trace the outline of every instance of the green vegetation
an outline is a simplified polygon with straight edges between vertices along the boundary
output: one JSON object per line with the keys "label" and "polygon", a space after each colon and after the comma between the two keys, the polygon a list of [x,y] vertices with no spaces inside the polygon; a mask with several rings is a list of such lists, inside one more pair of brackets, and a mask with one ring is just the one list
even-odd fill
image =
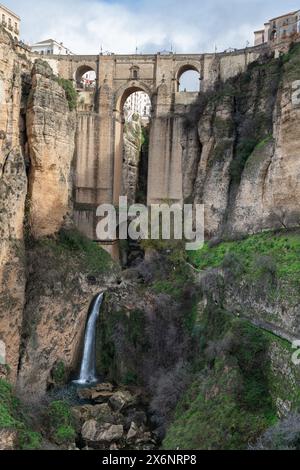
{"label": "green vegetation", "polygon": [[285,79],[291,81],[295,80],[299,80],[300,58],[300,43],[296,43],[291,45],[289,52],[285,54],[281,57],[281,61],[283,65],[284,75]]}
{"label": "green vegetation", "polygon": [[240,381],[240,377],[237,369],[231,368],[220,362],[218,371],[207,376],[201,376],[194,382],[177,408],[174,421],[170,427],[163,444],[163,449],[175,449],[236,450],[247,448],[248,440],[254,441],[268,425],[268,421],[263,415],[241,408],[235,398]]}
{"label": "green vegetation", "polygon": [[64,263],[63,259],[65,258],[68,263],[68,269],[72,271],[72,263],[74,268],[77,272],[79,265],[83,271],[89,271],[91,275],[96,275],[105,273],[113,268],[114,264],[109,254],[97,244],[81,234],[75,229],[70,229],[68,230],[62,229],[56,237],[46,238],[40,240],[36,242],[39,246],[48,248],[52,251],[56,258],[61,259],[62,267]]}
{"label": "green vegetation", "polygon": [[239,261],[245,275],[254,280],[267,272],[272,273],[276,272],[277,278],[288,281],[293,285],[299,285],[300,279],[300,234],[296,231],[287,232],[283,230],[276,232],[266,232],[250,236],[242,240],[221,242],[219,245],[211,247],[206,243],[202,250],[189,253],[189,258],[191,262],[197,269],[202,270],[209,268],[221,267],[225,262],[229,254],[233,255]]}
{"label": "green vegetation", "polygon": [[30,431],[21,431],[20,433],[19,440],[20,448],[23,450],[37,450],[41,448],[42,442],[42,437],[40,433],[32,431],[28,430]]}
{"label": "green vegetation", "polygon": [[[249,443],[255,442],[260,435],[277,421],[275,401],[278,396],[283,400],[290,400],[295,410],[300,405],[300,393],[296,385],[287,381],[279,363],[271,367],[271,351],[277,350],[277,361],[281,356],[283,365],[291,358],[291,348],[288,343],[258,328],[243,320],[236,318],[222,310],[208,305],[200,319],[198,318],[200,329],[199,339],[204,360],[197,363],[198,369],[194,373],[194,379],[183,397],[178,404],[163,445],[164,449],[246,449]],[[297,374],[296,366],[293,373]]]}
{"label": "green vegetation", "polygon": [[[290,403],[294,412],[300,409],[300,392],[298,388],[300,373],[297,367],[292,364],[291,359],[293,351],[290,343],[224,310],[221,302],[219,307],[209,295],[210,284],[208,280],[208,305],[203,309],[194,307],[185,317],[183,326],[198,343],[198,351],[192,360],[193,379],[187,391],[178,404],[163,444],[165,449],[243,449],[256,442],[260,435],[276,423],[278,402]],[[275,232],[266,232],[233,241],[224,241],[217,244],[206,244],[202,250],[188,253],[188,259],[200,270],[221,267],[230,271],[234,283],[243,279],[247,281],[267,281],[272,285],[279,280],[286,286],[298,289],[300,280],[300,234],[298,230],[288,231],[283,230]],[[215,275],[215,282],[225,282],[222,277]],[[211,289],[217,294],[218,288],[215,284]],[[288,371],[285,364],[289,364]]]}
{"label": "green vegetation", "polygon": [[64,426],[64,425],[58,428],[54,434],[54,438],[57,443],[62,445],[66,445],[75,441],[76,433],[73,427],[69,425]]}
{"label": "green vegetation", "polygon": [[156,273],[155,280],[151,285],[151,290],[157,294],[167,294],[174,298],[174,300],[180,300],[186,286],[190,284],[191,280],[190,273],[191,275],[190,268],[187,264],[187,256],[184,245],[184,242],[176,240],[159,240],[146,240],[142,242],[144,249],[154,249],[160,253],[164,260],[165,269],[161,270]]}
{"label": "green vegetation", "polygon": [[[120,382],[126,385],[133,384],[138,384],[138,378],[136,373],[141,356],[147,349],[147,341],[145,331],[145,314],[140,310],[137,309],[132,311],[115,311],[104,314],[100,317],[99,334],[99,341],[97,341],[97,368],[105,374],[109,375],[109,378]],[[130,349],[132,350],[132,354],[127,356],[122,368],[122,376],[119,376],[119,358],[116,350],[115,339],[118,331],[122,331],[122,345],[130,345]]]}
{"label": "green vegetation", "polygon": [[76,108],[77,104],[78,94],[76,90],[73,85],[72,81],[59,77],[57,80],[60,86],[64,89],[69,106],[70,111],[72,111]]}
{"label": "green vegetation", "polygon": [[13,429],[17,430],[18,438],[18,448],[24,450],[28,450],[32,449],[36,450],[41,447],[42,438],[40,433],[32,431],[29,425],[28,420],[23,411],[19,400],[14,396],[12,386],[1,378],[0,381],[0,429]]}
{"label": "green vegetation", "polygon": [[66,445],[70,443],[74,442],[76,434],[75,430],[73,426],[73,422],[70,405],[65,401],[53,401],[49,406],[46,413],[50,434],[57,444],[62,445]]}
{"label": "green vegetation", "polygon": [[64,384],[66,381],[66,369],[65,365],[63,361],[59,361],[55,366],[52,371],[52,377],[54,381],[56,386],[60,386]]}

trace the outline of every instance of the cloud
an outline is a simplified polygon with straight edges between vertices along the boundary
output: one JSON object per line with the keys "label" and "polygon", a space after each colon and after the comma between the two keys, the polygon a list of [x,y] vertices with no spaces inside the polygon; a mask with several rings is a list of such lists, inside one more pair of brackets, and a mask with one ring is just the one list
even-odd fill
{"label": "cloud", "polygon": [[22,17],[21,36],[26,42],[33,43],[50,37],[62,41],[75,53],[90,54],[99,53],[101,45],[106,50],[117,53],[134,53],[136,47],[142,52],[154,53],[160,50],[173,48],[176,52],[204,52],[213,51],[216,44],[219,51],[232,47],[243,47],[247,41],[252,42],[254,30],[262,26],[267,19],[291,10],[299,9],[298,1],[285,0],[283,6],[281,0],[229,0],[160,0],[117,0],[113,1],[93,0],[18,0],[4,0],[6,5]]}

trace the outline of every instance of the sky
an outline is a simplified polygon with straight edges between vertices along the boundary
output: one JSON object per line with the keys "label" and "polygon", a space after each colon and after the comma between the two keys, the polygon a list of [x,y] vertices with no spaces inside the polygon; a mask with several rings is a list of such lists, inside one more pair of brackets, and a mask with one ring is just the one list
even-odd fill
{"label": "sky", "polygon": [[222,51],[230,47],[243,48],[248,41],[252,46],[253,40],[253,31],[263,27],[263,23],[274,17],[290,11],[300,9],[300,0],[153,0],[7,0],[2,0],[3,4],[21,16],[21,39],[30,44],[51,38],[63,43],[76,54],[97,54],[101,50],[110,52],[132,54],[138,49],[138,53],[154,53],[165,50],[181,53],[196,53],[211,52],[215,50]]}

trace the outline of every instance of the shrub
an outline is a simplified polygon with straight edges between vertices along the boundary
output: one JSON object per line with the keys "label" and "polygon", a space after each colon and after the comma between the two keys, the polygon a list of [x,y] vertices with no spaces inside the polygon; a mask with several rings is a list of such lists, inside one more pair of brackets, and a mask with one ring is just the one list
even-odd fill
{"label": "shrub", "polygon": [[0,404],[0,428],[8,428],[15,427],[16,425],[16,421],[11,414],[11,413],[8,407],[1,403]]}
{"label": "shrub", "polygon": [[243,264],[241,260],[235,253],[231,252],[228,253],[227,252],[223,260],[222,265],[223,269],[226,269],[234,278],[238,277],[243,274],[244,270],[244,268]]}
{"label": "shrub", "polygon": [[49,422],[50,427],[55,428],[57,428],[61,426],[66,426],[70,424],[72,420],[72,417],[70,408],[69,404],[65,401],[55,401],[50,404],[50,405],[47,411]]}
{"label": "shrub", "polygon": [[18,430],[18,448],[25,450],[31,450],[40,449],[42,438],[40,434],[31,430],[28,424],[28,419],[25,414],[18,399],[14,396],[12,386],[4,380],[0,379],[0,428],[12,428]]}
{"label": "shrub", "polygon": [[21,450],[37,450],[41,448],[42,441],[42,437],[40,433],[32,431],[23,431],[20,433],[19,440],[19,445]]}
{"label": "shrub", "polygon": [[289,415],[289,416],[282,420],[274,426],[270,427],[258,440],[255,445],[249,447],[250,450],[300,450],[300,413],[293,413]]}
{"label": "shrub", "polygon": [[57,443],[59,444],[63,444],[67,445],[68,444],[74,442],[76,435],[74,428],[68,425],[66,426],[60,426],[56,431],[54,434],[54,438]]}
{"label": "shrub", "polygon": [[50,434],[53,440],[59,444],[66,444],[74,441],[76,434],[73,425],[73,420],[70,405],[65,401],[53,401],[49,406],[47,412],[48,426]]}
{"label": "shrub", "polygon": [[60,86],[64,89],[69,106],[70,111],[74,110],[76,108],[77,104],[77,100],[78,96],[77,92],[74,87],[72,82],[63,78],[58,78],[58,82]]}
{"label": "shrub", "polygon": [[59,247],[74,253],[76,256],[77,260],[82,261],[85,267],[91,270],[91,274],[100,274],[110,269],[113,265],[112,259],[107,252],[94,242],[90,240],[75,229],[62,229],[59,233],[58,237]]}
{"label": "shrub", "polygon": [[258,276],[268,283],[274,284],[276,280],[277,272],[277,268],[275,260],[270,256],[260,256],[256,258],[255,263]]}
{"label": "shrub", "polygon": [[59,361],[54,367],[52,371],[52,377],[55,383],[55,385],[62,385],[65,383],[66,379],[66,370],[65,365],[63,361]]}
{"label": "shrub", "polygon": [[175,408],[179,400],[182,396],[191,377],[189,371],[188,364],[181,361],[172,369],[168,370],[161,370],[152,376],[150,387],[155,391],[150,404],[150,409],[154,415],[157,424],[164,425],[170,417],[171,413]]}

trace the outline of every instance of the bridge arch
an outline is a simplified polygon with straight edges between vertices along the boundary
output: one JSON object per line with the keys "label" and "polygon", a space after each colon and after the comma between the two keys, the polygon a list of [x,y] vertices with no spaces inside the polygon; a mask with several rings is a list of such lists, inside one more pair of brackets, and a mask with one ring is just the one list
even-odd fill
{"label": "bridge arch", "polygon": [[182,64],[178,67],[176,72],[177,88],[177,92],[184,91],[185,86],[181,84],[184,83],[191,84],[191,89],[186,91],[191,91],[195,92],[200,91],[201,79],[201,73],[200,68],[198,63],[189,62],[183,65]]}
{"label": "bridge arch", "polygon": [[74,74],[74,77],[73,77],[77,88],[83,88],[82,80],[85,75],[89,72],[90,72],[93,74],[93,78],[96,83],[96,69],[90,65],[86,64],[83,64],[78,67],[77,68]]}
{"label": "bridge arch", "polygon": [[152,104],[153,92],[149,86],[143,82],[141,81],[137,81],[139,82],[132,82],[132,83],[121,86],[117,91],[115,95],[115,111],[121,113],[122,113],[123,108],[125,103],[129,96],[136,92],[142,92],[146,93],[149,97]]}
{"label": "bridge arch", "polygon": [[[148,95],[152,107],[153,103],[153,95],[152,91],[148,85],[140,81],[128,83],[119,88],[115,95],[114,114],[114,190],[113,195],[114,203],[117,204],[122,191],[122,181],[124,160],[124,128],[125,122],[124,107],[127,100],[131,95],[138,92],[142,92]],[[133,203],[129,197],[129,202]]]}

